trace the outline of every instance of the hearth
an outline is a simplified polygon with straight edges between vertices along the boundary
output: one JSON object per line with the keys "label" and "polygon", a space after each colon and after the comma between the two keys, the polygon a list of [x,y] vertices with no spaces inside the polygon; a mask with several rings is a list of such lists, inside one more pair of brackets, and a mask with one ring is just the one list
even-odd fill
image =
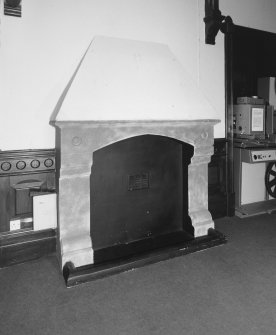
{"label": "hearth", "polygon": [[213,129],[218,120],[212,119],[203,119],[202,115],[212,116],[212,108],[166,46],[160,44],[103,37],[95,37],[62,95],[53,114],[52,123],[56,128],[58,204],[58,255],[68,286],[153,262],[224,243],[224,237],[214,230],[214,223],[208,209],[208,187],[207,166],[213,151]]}

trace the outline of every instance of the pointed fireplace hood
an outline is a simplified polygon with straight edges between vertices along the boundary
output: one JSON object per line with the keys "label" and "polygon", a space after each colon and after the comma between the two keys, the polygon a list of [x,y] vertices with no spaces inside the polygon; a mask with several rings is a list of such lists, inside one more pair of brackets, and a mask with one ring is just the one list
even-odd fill
{"label": "pointed fireplace hood", "polygon": [[210,118],[215,117],[215,112],[192,79],[185,71],[180,63],[166,45],[156,43],[136,41],[109,37],[96,36],[91,43],[69,83],[63,93],[53,115],[54,121],[117,120],[182,120]]}

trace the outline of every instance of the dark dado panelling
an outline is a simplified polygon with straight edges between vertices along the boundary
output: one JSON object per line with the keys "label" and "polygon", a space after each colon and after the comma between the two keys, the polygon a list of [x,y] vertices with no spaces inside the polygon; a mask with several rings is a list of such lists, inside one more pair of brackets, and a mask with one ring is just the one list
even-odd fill
{"label": "dark dado panelling", "polygon": [[[0,151],[0,257],[0,267],[18,263],[36,258],[48,253],[55,251],[56,239],[56,229],[46,229],[42,231],[34,231],[32,219],[33,215],[33,195],[55,192],[55,149],[44,149],[42,150],[30,150]],[[10,230],[10,221],[20,220],[20,228],[15,230]]]}
{"label": "dark dado panelling", "polygon": [[214,219],[227,216],[228,215],[227,200],[227,143],[226,139],[214,139],[214,154],[211,158],[211,161],[208,166],[208,208],[213,218]]}

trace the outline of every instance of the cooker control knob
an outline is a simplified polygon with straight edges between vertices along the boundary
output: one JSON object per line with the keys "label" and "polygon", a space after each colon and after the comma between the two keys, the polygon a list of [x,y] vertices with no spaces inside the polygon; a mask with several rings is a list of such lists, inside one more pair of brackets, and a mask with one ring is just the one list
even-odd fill
{"label": "cooker control knob", "polygon": [[3,162],[1,165],[1,169],[4,171],[9,171],[11,168],[11,163],[7,162]]}
{"label": "cooker control knob", "polygon": [[16,164],[17,169],[22,170],[26,167],[26,163],[23,161],[18,161]]}
{"label": "cooker control knob", "polygon": [[33,160],[31,163],[31,167],[36,169],[37,168],[40,166],[40,161],[38,160]]}
{"label": "cooker control knob", "polygon": [[44,162],[45,167],[49,168],[53,166],[54,162],[53,159],[48,158],[48,160],[47,158]]}

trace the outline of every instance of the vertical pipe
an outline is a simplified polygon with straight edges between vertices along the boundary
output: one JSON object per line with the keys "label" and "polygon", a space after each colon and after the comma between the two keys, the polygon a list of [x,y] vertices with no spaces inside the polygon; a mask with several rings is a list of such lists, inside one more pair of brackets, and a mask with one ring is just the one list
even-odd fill
{"label": "vertical pipe", "polygon": [[233,216],[235,212],[235,205],[234,182],[234,170],[233,147],[233,41],[232,22],[230,22],[228,28],[226,25],[225,34],[225,97],[225,107],[226,113],[225,117],[226,123],[226,129],[225,129],[227,141],[226,171],[226,177],[227,183],[226,187],[227,199],[227,216]]}

